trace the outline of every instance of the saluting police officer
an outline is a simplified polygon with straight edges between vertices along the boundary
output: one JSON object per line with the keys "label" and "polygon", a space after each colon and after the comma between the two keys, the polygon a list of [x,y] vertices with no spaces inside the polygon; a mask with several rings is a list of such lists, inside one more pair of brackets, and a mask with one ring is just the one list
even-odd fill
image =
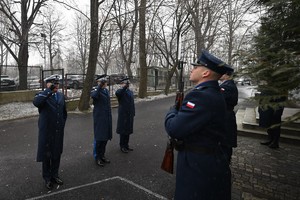
{"label": "saluting police officer", "polygon": [[46,89],[38,94],[34,97],[33,104],[38,108],[39,114],[39,119],[38,124],[39,130],[38,143],[37,162],[42,162],[42,175],[45,181],[45,185],[47,189],[52,190],[54,182],[55,183],[62,186],[63,182],[59,177],[58,173],[60,164],[61,155],[63,151],[64,129],[67,117],[66,105],[64,95],[58,91],[59,85],[59,79],[56,77],[54,77],[46,80]]}
{"label": "saluting police officer", "polygon": [[196,84],[196,87],[186,95],[179,110],[176,110],[176,106],[172,107],[165,117],[165,128],[169,136],[177,140],[175,147],[178,151],[177,159],[175,200],[185,200],[189,199],[198,200],[202,199],[206,200],[210,199],[215,200],[231,200],[231,174],[228,161],[223,151],[222,146],[224,142],[224,136],[226,105],[219,86],[218,81],[221,76],[232,69],[222,61],[206,51],[203,51],[197,62],[192,64],[194,67],[191,71],[189,80]]}
{"label": "saluting police officer", "polygon": [[120,145],[121,152],[126,153],[130,152],[128,151],[133,151],[133,149],[129,147],[129,142],[130,136],[133,132],[133,128],[135,112],[134,96],[132,91],[129,88],[130,83],[129,78],[125,78],[120,81],[121,87],[121,88],[117,90],[115,94],[116,94],[118,101],[119,105],[118,110],[118,114],[117,127],[116,131],[120,136],[120,141],[119,145]]}
{"label": "saluting police officer", "polygon": [[96,89],[91,92],[91,96],[93,100],[94,110],[93,108],[94,131],[94,137],[95,145],[94,149],[96,156],[95,160],[97,165],[102,167],[106,164],[110,163],[109,159],[105,157],[106,147],[108,140],[112,140],[112,125],[111,104],[109,92],[107,88],[107,82],[106,75],[102,75],[97,78],[98,86]]}

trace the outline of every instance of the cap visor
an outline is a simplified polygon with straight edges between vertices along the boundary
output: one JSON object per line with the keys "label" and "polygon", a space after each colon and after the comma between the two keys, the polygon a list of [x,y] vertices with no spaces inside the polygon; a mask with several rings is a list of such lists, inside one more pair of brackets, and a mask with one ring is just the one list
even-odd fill
{"label": "cap visor", "polygon": [[199,61],[196,63],[191,63],[191,65],[196,66],[207,66],[207,64],[203,62]]}

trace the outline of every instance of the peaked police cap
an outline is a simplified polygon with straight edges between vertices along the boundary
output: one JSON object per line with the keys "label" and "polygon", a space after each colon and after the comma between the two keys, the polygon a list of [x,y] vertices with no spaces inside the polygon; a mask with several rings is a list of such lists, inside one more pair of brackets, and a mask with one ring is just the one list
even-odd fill
{"label": "peaked police cap", "polygon": [[218,58],[211,54],[207,51],[206,50],[202,50],[202,54],[201,54],[196,62],[197,63],[192,63],[192,65],[197,66],[203,66],[219,74],[223,74],[222,75],[228,72],[233,72],[233,69],[227,64]]}
{"label": "peaked police cap", "polygon": [[59,77],[57,76],[52,76],[54,77],[50,77],[45,80],[46,83],[59,83]]}
{"label": "peaked police cap", "polygon": [[107,82],[107,77],[106,79],[107,75],[105,74],[101,74],[103,75],[97,75],[96,81],[105,82]]}
{"label": "peaked police cap", "polygon": [[127,77],[122,79],[121,79],[119,83],[120,84],[129,82],[129,78]]}

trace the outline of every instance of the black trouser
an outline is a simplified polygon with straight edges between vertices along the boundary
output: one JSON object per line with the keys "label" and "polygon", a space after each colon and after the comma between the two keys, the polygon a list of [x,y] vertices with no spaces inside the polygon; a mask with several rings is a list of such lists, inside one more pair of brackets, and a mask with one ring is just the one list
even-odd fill
{"label": "black trouser", "polygon": [[271,127],[273,125],[277,125],[277,126],[267,129],[268,136],[270,140],[273,144],[278,145],[280,136],[281,128],[281,124],[280,126],[281,120],[281,116],[283,112],[283,109],[279,109],[274,111],[273,112],[271,123]]}
{"label": "black trouser", "polygon": [[129,137],[130,135],[129,134],[127,135],[120,134],[120,147],[123,148],[129,148]]}
{"label": "black trouser", "polygon": [[96,160],[98,160],[104,157],[106,149],[107,141],[96,141]]}
{"label": "black trouser", "polygon": [[271,128],[267,129],[268,136],[270,141],[271,142],[278,145],[280,136],[281,128],[282,127],[278,126],[274,128]]}
{"label": "black trouser", "polygon": [[53,178],[59,177],[58,176],[58,171],[59,169],[61,156],[60,156],[56,158],[48,157],[46,157],[42,163],[42,175],[45,181],[49,181]]}

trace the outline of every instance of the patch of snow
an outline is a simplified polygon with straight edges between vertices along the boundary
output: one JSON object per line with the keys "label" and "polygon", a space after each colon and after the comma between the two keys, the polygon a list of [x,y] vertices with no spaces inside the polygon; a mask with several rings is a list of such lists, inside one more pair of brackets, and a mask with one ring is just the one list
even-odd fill
{"label": "patch of snow", "polygon": [[175,96],[177,94],[173,93],[168,95],[162,94],[161,94],[154,96],[149,96],[145,98],[141,99],[142,98],[137,98],[135,99],[135,103],[146,101],[151,101],[159,99],[166,98],[171,96]]}
{"label": "patch of snow", "polygon": [[[23,118],[39,115],[38,110],[32,103],[33,102],[14,102],[12,103],[11,103],[0,105],[0,121],[7,120]],[[151,101],[164,98],[171,96],[175,96],[175,93],[171,93],[173,94],[166,95],[162,94],[154,96],[149,96],[145,98],[141,99],[142,98],[135,98],[135,103],[137,103],[145,101]],[[75,112],[81,112],[77,110],[76,110]],[[92,110],[92,106],[90,110],[91,112]]]}
{"label": "patch of snow", "polygon": [[38,109],[31,103],[33,102],[15,102],[11,103],[0,105],[0,121],[4,120],[8,120],[12,119],[23,118],[38,115]]}

